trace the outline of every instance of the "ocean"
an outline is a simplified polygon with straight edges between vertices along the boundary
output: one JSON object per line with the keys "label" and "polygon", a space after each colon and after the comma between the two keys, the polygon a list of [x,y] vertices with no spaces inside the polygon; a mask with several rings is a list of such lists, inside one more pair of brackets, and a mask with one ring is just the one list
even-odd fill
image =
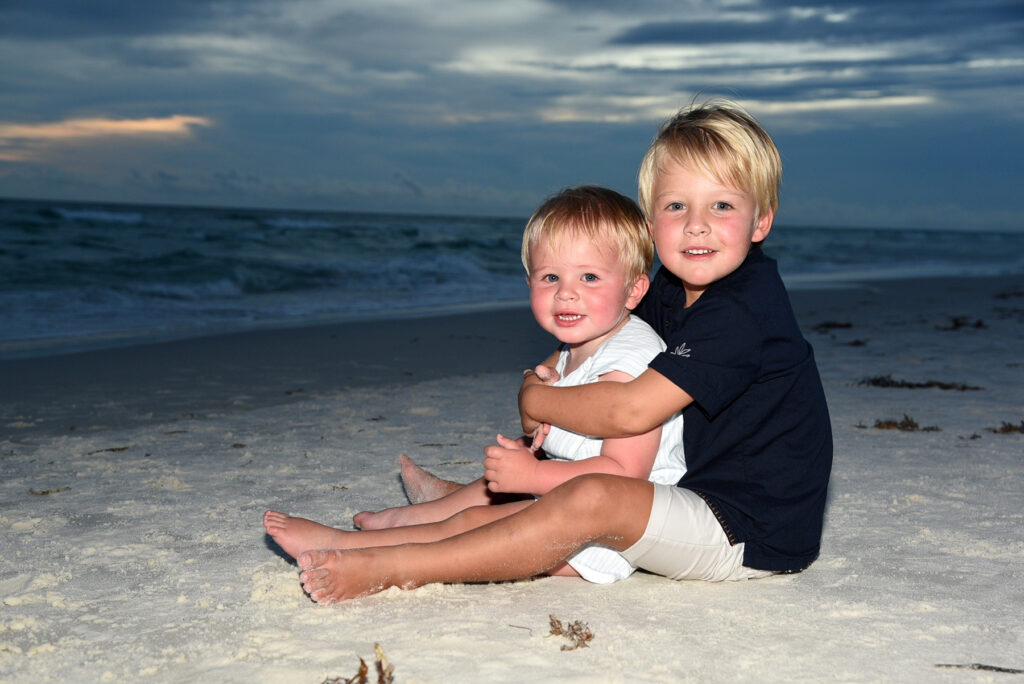
{"label": "ocean", "polygon": [[[526,217],[485,217],[209,208],[19,200],[0,200],[0,358],[46,355],[71,350],[217,333],[262,326],[277,326],[378,317],[395,317],[525,304],[527,292],[519,256],[520,238]],[[814,287],[821,283],[922,276],[1024,273],[1024,232],[982,232],[794,227],[777,224],[766,242],[765,251],[776,260],[789,288]]]}

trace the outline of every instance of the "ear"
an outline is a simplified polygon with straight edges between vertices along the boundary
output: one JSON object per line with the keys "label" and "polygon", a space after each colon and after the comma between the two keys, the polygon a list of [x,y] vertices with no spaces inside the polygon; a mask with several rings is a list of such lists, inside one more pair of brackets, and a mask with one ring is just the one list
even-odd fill
{"label": "ear", "polygon": [[759,216],[755,224],[751,239],[752,243],[761,243],[768,235],[772,226],[774,218],[774,210],[768,209]]}
{"label": "ear", "polygon": [[649,275],[641,274],[628,289],[625,307],[631,311],[637,306],[649,289],[650,284]]}

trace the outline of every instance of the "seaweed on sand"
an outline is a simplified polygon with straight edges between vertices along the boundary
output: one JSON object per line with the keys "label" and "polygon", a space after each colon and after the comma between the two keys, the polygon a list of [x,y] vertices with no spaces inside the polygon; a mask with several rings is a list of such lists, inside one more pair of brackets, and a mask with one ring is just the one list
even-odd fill
{"label": "seaweed on sand", "polygon": [[960,669],[981,671],[996,672],[1010,674],[1024,674],[1024,670],[984,664],[980,663],[952,664],[940,664],[935,665],[936,668],[951,669]]}
{"label": "seaweed on sand", "polygon": [[997,434],[1006,434],[1019,433],[1024,434],[1024,419],[1019,424],[1015,424],[1003,421],[999,428],[985,428],[990,432]]}
{"label": "seaweed on sand", "polygon": [[61,487],[58,487],[40,490],[33,489],[29,489],[30,494],[41,496],[65,492],[71,490],[71,486],[65,486]]}
{"label": "seaweed on sand", "polygon": [[915,431],[930,432],[942,431],[938,426],[928,426],[922,427],[913,419],[904,413],[903,420],[897,421],[892,419],[886,420],[876,420],[874,427],[877,429],[892,429],[911,432]]}
{"label": "seaweed on sand", "polygon": [[983,329],[987,327],[982,319],[976,319],[972,321],[969,317],[963,316],[950,317],[950,323],[946,326],[935,326],[936,330],[949,331],[954,331],[966,328]]}
{"label": "seaweed on sand", "polygon": [[562,636],[569,640],[571,644],[563,644],[560,650],[567,651],[588,647],[588,642],[592,640],[594,636],[587,625],[587,624],[579,620],[563,625],[562,621],[557,618],[553,615],[549,615],[551,630],[548,636]]}
{"label": "seaweed on sand", "polygon": [[961,391],[978,391],[984,389],[981,387],[968,385],[963,383],[956,383],[931,380],[923,382],[912,382],[900,379],[895,379],[890,375],[865,378],[857,382],[856,385],[886,388],[927,389],[936,388],[934,389]]}
{"label": "seaweed on sand", "polygon": [[[393,675],[393,666],[387,662],[387,658],[381,646],[377,643],[374,644],[377,678],[377,684],[393,684],[394,680]],[[360,665],[357,673],[350,678],[339,677],[329,678],[325,678],[321,684],[368,684],[369,668],[364,659],[360,658]]]}
{"label": "seaweed on sand", "polygon": [[113,447],[95,450],[86,453],[87,456],[103,453],[119,453],[128,450],[131,446],[120,446],[118,447]]}
{"label": "seaweed on sand", "polygon": [[832,330],[841,329],[849,329],[853,327],[852,323],[848,322],[830,321],[823,321],[811,327],[813,331],[820,333],[824,333]]}

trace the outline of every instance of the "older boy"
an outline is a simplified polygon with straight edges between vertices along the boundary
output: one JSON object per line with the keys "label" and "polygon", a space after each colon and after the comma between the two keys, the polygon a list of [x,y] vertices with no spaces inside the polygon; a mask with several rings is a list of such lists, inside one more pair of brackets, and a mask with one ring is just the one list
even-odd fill
{"label": "older boy", "polygon": [[[415,587],[429,582],[509,579],[541,573],[584,544],[597,542],[620,550],[632,564],[677,579],[741,579],[802,570],[817,557],[832,457],[831,431],[824,396],[810,346],[801,336],[774,263],[758,247],[770,232],[777,207],[781,165],[774,142],[749,115],[729,104],[708,104],[677,115],[664,125],[641,163],[640,194],[663,266],[638,311],[666,340],[669,349],[655,357],[648,369],[633,381],[554,389],[528,377],[519,398],[526,431],[545,421],[584,434],[616,437],[644,432],[682,408],[688,471],[675,487],[608,475],[587,475],[570,480],[519,513],[458,536],[433,543],[345,552],[316,550],[299,556],[303,584],[317,602],[331,602],[378,591],[388,586]],[[488,458],[519,446],[489,447]]]}

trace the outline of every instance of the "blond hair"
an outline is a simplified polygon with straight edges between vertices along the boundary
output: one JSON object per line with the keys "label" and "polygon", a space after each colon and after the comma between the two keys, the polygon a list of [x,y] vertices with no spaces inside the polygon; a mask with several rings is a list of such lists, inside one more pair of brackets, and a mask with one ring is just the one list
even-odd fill
{"label": "blond hair", "polygon": [[750,192],[757,202],[756,219],[769,210],[777,212],[782,171],[780,155],[772,139],[756,120],[736,104],[725,100],[713,100],[680,111],[661,126],[657,135],[643,158],[638,175],[639,196],[640,204],[648,217],[653,215],[653,189],[663,159],[667,156],[682,166],[700,171],[720,184]]}
{"label": "blond hair", "polygon": [[536,210],[527,223],[523,236],[521,254],[524,266],[529,276],[531,249],[543,238],[555,249],[561,239],[588,239],[594,244],[615,250],[627,274],[627,283],[631,285],[636,279],[650,271],[654,256],[654,245],[643,213],[634,201],[615,191],[597,186],[580,186],[565,189],[549,198]]}

